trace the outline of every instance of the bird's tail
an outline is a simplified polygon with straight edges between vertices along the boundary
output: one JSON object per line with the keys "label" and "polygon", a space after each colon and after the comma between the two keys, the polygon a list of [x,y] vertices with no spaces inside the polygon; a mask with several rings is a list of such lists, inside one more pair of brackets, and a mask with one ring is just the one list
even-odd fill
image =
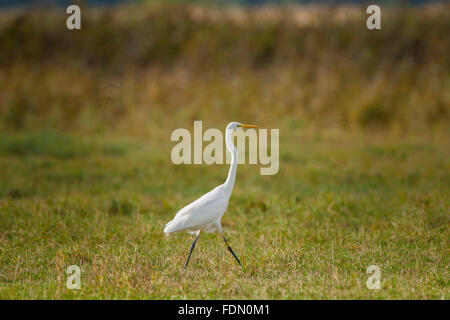
{"label": "bird's tail", "polygon": [[164,233],[167,235],[168,235],[175,232],[179,231],[179,225],[178,221],[174,220],[172,220],[166,224],[164,229]]}

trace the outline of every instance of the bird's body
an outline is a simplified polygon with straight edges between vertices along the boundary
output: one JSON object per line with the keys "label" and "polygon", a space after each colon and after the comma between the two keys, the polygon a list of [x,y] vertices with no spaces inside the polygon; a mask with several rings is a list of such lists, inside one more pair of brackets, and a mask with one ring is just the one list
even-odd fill
{"label": "bird's body", "polygon": [[199,231],[212,232],[221,230],[218,226],[220,225],[220,221],[228,206],[229,197],[226,193],[222,184],[178,211],[173,220],[166,224],[164,231],[167,235],[174,232],[185,231],[196,233]]}
{"label": "bird's body", "polygon": [[237,150],[232,142],[231,135],[232,131],[238,127],[247,128],[257,128],[257,126],[240,124],[236,122],[232,122],[227,125],[226,132],[226,145],[231,154],[231,163],[227,179],[225,182],[178,211],[173,220],[167,223],[164,229],[165,234],[170,234],[176,232],[185,231],[196,234],[197,236],[192,245],[190,251],[185,267],[187,267],[190,257],[201,231],[208,232],[212,232],[217,231],[222,234],[224,240],[229,250],[240,264],[239,260],[230,247],[223,233],[221,225],[221,219],[228,207],[229,200],[233,190],[236,175],[237,163]]}

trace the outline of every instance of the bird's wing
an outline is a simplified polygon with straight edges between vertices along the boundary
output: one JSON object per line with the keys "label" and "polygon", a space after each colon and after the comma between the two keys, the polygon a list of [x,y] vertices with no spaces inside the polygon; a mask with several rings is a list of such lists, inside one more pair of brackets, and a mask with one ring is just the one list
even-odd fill
{"label": "bird's wing", "polygon": [[169,233],[199,227],[207,223],[215,221],[226,209],[228,203],[226,196],[220,188],[216,188],[196,200],[179,211],[176,215],[173,220],[166,224],[164,232]]}
{"label": "bird's wing", "polygon": [[219,195],[217,188],[216,188],[205,194],[188,205],[179,210],[175,216],[173,220],[174,220],[181,217],[182,216],[187,215],[193,212],[197,209],[202,206],[208,206],[209,203],[213,203],[217,198]]}

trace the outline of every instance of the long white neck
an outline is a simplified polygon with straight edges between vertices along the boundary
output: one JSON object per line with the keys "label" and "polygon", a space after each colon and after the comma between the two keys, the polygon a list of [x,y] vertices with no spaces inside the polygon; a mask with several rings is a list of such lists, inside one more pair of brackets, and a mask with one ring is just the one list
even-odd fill
{"label": "long white neck", "polygon": [[226,129],[226,146],[229,151],[230,151],[231,155],[231,161],[228,176],[226,181],[224,184],[225,189],[229,196],[232,193],[235,181],[237,165],[237,150],[233,144],[231,137],[232,131],[234,130],[230,129]]}

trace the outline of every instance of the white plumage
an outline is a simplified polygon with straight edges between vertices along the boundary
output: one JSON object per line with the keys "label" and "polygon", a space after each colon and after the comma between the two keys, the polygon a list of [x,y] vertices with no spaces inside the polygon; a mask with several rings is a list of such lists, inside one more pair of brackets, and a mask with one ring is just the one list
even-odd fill
{"label": "white plumage", "polygon": [[193,233],[197,233],[201,230],[207,232],[221,231],[220,225],[220,221],[228,206],[228,202],[230,195],[227,194],[222,184],[180,210],[176,215],[173,220],[166,224],[164,231],[167,234],[180,231],[187,231]]}
{"label": "white plumage", "polygon": [[231,154],[231,163],[227,179],[224,184],[220,185],[188,205],[178,211],[173,220],[167,223],[164,229],[164,234],[170,234],[176,232],[185,231],[197,234],[197,238],[193,242],[185,268],[187,267],[191,255],[201,231],[210,232],[217,231],[221,233],[226,244],[229,250],[240,264],[240,262],[228,244],[221,227],[221,218],[227,209],[230,197],[233,190],[236,175],[237,163],[237,150],[232,142],[231,135],[232,131],[238,127],[247,128],[257,128],[257,126],[251,125],[246,125],[235,122],[230,122],[226,128],[226,145]]}

